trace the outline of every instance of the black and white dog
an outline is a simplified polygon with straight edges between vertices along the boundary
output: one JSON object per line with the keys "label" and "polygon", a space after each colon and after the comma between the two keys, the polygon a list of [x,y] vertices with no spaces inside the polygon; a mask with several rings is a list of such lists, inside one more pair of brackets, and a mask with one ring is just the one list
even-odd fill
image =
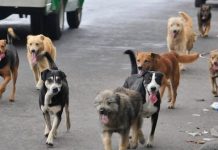
{"label": "black and white dog", "polygon": [[[139,92],[142,96],[144,101],[143,102],[143,116],[147,118],[151,117],[151,130],[150,135],[146,143],[147,147],[152,147],[154,135],[159,114],[160,108],[161,99],[160,96],[159,89],[161,85],[163,77],[163,75],[161,72],[151,71],[145,71],[140,74],[138,74],[138,72],[135,58],[130,58],[132,66],[131,76],[126,79],[124,84],[123,87],[131,89]],[[142,139],[140,139],[140,141],[145,141]],[[144,143],[142,142],[141,142],[142,144]]]}
{"label": "black and white dog", "polygon": [[[57,129],[61,121],[61,116],[64,108],[65,108],[66,118],[66,122],[67,130],[71,129],[70,128],[70,123],[69,108],[69,91],[68,84],[67,82],[65,73],[58,69],[55,64],[54,62],[48,53],[45,53],[45,58],[46,56],[50,64],[51,68],[46,70],[41,73],[41,77],[44,82],[43,86],[40,91],[39,101],[39,105],[43,113],[44,118],[45,122],[45,129],[44,134],[47,138],[46,144],[53,146],[53,140],[57,133]],[[54,119],[52,124],[51,125],[50,114],[54,114]]]}

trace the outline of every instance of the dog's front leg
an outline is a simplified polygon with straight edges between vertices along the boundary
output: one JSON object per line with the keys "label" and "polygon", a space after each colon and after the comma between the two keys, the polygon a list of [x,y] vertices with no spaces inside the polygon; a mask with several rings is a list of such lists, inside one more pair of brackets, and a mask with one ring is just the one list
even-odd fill
{"label": "dog's front leg", "polygon": [[61,114],[59,113],[55,115],[53,122],[51,131],[49,133],[46,143],[47,144],[51,146],[53,146],[53,141],[54,137],[57,132],[57,129],[60,123],[61,119]]}
{"label": "dog's front leg", "polygon": [[112,150],[111,139],[112,133],[104,131],[102,134],[102,139],[104,147],[104,150]]}
{"label": "dog's front leg", "polygon": [[216,79],[211,76],[210,79],[211,83],[212,93],[215,97],[216,96],[218,95],[217,92],[217,88]]}
{"label": "dog's front leg", "polygon": [[210,23],[209,23],[206,28],[205,30],[204,37],[207,37],[210,29]]}
{"label": "dog's front leg", "polygon": [[45,137],[47,137],[52,127],[51,124],[50,116],[48,112],[46,111],[47,112],[43,113],[45,122],[45,129],[44,133]]}
{"label": "dog's front leg", "polygon": [[141,128],[143,121],[143,119],[140,115],[134,122],[131,127],[131,138],[129,142],[129,146],[128,148],[132,149],[136,149],[138,145],[138,141],[142,144],[146,143],[145,142],[144,136],[142,131]]}
{"label": "dog's front leg", "polygon": [[146,146],[148,147],[152,147],[153,145],[154,134],[155,132],[156,126],[158,119],[159,113],[159,109],[156,113],[151,116],[151,131],[148,139],[147,142]]}
{"label": "dog's front leg", "polygon": [[129,142],[129,131],[126,131],[120,134],[121,135],[121,139],[119,147],[119,150],[127,150]]}
{"label": "dog's front leg", "polygon": [[33,65],[32,64],[31,69],[33,73],[36,84],[37,84],[37,83],[39,79],[39,71],[37,65]]}
{"label": "dog's front leg", "polygon": [[11,76],[12,75],[8,74],[3,76],[4,80],[2,84],[0,86],[0,96],[2,96],[2,95],[5,90],[7,85],[11,79]]}

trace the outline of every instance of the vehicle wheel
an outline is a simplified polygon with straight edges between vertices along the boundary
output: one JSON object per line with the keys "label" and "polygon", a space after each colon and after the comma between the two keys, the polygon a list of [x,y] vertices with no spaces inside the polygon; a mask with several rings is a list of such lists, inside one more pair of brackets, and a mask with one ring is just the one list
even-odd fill
{"label": "vehicle wheel", "polygon": [[44,34],[48,36],[54,40],[56,40],[60,39],[61,35],[62,30],[63,32],[64,26],[64,13],[65,9],[64,6],[63,1],[61,1],[62,3],[60,4],[60,8],[58,12],[56,13],[49,14],[49,15],[44,18],[46,18],[45,21],[45,27]]}
{"label": "vehicle wheel", "polygon": [[80,24],[82,15],[82,9],[78,9],[75,11],[67,12],[67,20],[69,27],[69,28],[73,29],[74,28],[78,28]]}
{"label": "vehicle wheel", "polygon": [[43,33],[44,23],[44,16],[41,14],[32,14],[31,17],[31,26],[32,34],[36,35],[37,34],[42,34]]}
{"label": "vehicle wheel", "polygon": [[205,4],[206,0],[195,0],[195,7],[201,7],[202,4]]}

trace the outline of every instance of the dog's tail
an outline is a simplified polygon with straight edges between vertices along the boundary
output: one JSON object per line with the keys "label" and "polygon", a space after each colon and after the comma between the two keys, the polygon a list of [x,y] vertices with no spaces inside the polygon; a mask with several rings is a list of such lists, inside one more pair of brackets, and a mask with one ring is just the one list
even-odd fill
{"label": "dog's tail", "polygon": [[58,70],[58,68],[55,63],[51,56],[48,52],[46,52],[42,55],[46,57],[50,65],[50,68],[56,70]]}
{"label": "dog's tail", "polygon": [[182,17],[185,21],[185,22],[191,26],[192,28],[193,24],[192,18],[185,12],[181,11],[180,11],[179,13],[180,17]]}
{"label": "dog's tail", "polygon": [[187,54],[189,55],[185,54],[181,55],[177,54],[176,55],[177,58],[180,63],[191,63],[197,60],[200,56],[200,54],[196,53],[192,53],[194,54]]}
{"label": "dog's tail", "polygon": [[137,67],[136,58],[134,52],[131,50],[126,50],[124,53],[124,54],[128,54],[131,62],[131,74],[138,74],[138,71]]}
{"label": "dog's tail", "polygon": [[7,31],[7,40],[8,44],[13,44],[13,39],[18,39],[19,40],[20,39],[16,34],[14,31],[15,30],[11,27],[9,27]]}

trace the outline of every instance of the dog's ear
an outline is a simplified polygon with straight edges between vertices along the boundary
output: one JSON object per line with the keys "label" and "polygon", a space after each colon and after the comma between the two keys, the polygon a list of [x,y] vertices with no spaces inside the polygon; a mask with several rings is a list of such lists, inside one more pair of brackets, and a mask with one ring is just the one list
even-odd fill
{"label": "dog's ear", "polygon": [[154,59],[159,59],[160,57],[160,55],[155,53],[151,53],[151,58]]}
{"label": "dog's ear", "polygon": [[41,34],[39,35],[41,40],[44,40],[45,36]]}
{"label": "dog's ear", "polygon": [[27,40],[30,40],[28,39],[32,37],[32,35],[28,35],[27,38]]}
{"label": "dog's ear", "polygon": [[115,94],[115,100],[118,105],[120,105],[120,95],[119,94]]}
{"label": "dog's ear", "polygon": [[47,69],[41,72],[41,78],[44,82],[46,80],[46,76],[48,72],[51,72],[49,71],[51,70]]}
{"label": "dog's ear", "polygon": [[66,78],[66,74],[62,71],[60,71],[61,78],[64,78],[62,79]]}

